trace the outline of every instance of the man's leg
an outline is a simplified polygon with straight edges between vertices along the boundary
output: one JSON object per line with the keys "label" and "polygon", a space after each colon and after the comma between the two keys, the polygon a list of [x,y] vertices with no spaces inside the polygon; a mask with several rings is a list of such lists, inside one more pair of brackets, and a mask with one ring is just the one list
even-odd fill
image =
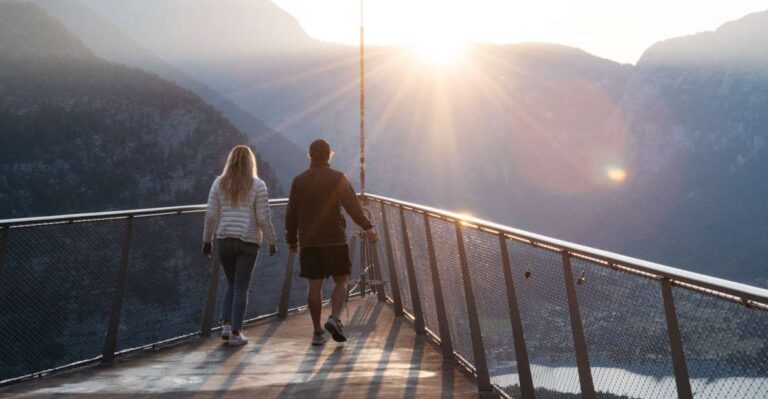
{"label": "man's leg", "polygon": [[347,298],[348,287],[347,286],[349,279],[349,274],[344,275],[333,276],[335,284],[332,294],[332,316],[339,318],[341,314],[342,308]]}
{"label": "man's leg", "polygon": [[334,275],[334,280],[335,284],[332,295],[332,313],[329,317],[324,326],[327,331],[331,334],[335,342],[345,342],[347,339],[343,331],[343,327],[339,317],[343,306],[347,296],[347,282],[349,278],[349,274]]}
{"label": "man's leg", "polygon": [[312,320],[314,329],[314,332],[322,332],[321,323],[322,301],[322,293],[323,279],[307,279],[308,283],[307,302]]}

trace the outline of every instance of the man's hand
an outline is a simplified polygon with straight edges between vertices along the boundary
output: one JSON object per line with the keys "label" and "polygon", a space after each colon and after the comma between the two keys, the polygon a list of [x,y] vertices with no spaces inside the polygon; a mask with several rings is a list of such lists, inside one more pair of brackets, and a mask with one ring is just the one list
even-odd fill
{"label": "man's hand", "polygon": [[293,244],[289,244],[289,250],[294,253],[298,253],[299,249],[298,244],[296,243],[291,243]]}
{"label": "man's hand", "polygon": [[205,256],[210,258],[212,253],[212,244],[207,242],[203,244],[202,249],[202,254]]}
{"label": "man's hand", "polygon": [[365,238],[367,238],[370,243],[376,243],[378,240],[378,236],[375,230],[376,229],[370,228],[372,229],[365,230],[363,233]]}
{"label": "man's hand", "polygon": [[274,256],[277,252],[277,250],[276,245],[272,244],[273,245],[269,245],[269,255],[270,257]]}

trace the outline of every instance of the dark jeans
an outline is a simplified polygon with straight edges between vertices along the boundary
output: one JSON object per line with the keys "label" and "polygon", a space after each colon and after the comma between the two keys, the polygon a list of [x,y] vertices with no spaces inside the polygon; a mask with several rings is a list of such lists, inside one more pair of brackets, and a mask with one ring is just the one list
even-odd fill
{"label": "dark jeans", "polygon": [[231,322],[232,330],[241,331],[248,300],[248,294],[250,281],[259,250],[259,245],[232,238],[218,239],[218,252],[227,281],[227,290],[224,298],[222,319],[226,322]]}

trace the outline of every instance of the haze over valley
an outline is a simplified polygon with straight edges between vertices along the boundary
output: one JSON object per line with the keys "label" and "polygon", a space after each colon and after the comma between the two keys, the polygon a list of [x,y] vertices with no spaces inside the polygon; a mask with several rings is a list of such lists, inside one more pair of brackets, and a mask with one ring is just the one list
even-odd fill
{"label": "haze over valley", "polygon": [[[636,65],[617,63],[571,47],[547,43],[467,44],[455,58],[437,64],[402,46],[369,46],[367,52],[368,192],[465,212],[534,232],[682,268],[767,287],[765,269],[768,252],[768,66],[768,11],[723,24],[718,30],[661,41],[647,49]],[[0,50],[19,59],[4,58],[1,119],[12,133],[2,158],[2,217],[12,217],[201,202],[231,143],[249,140],[263,162],[261,172],[277,195],[284,195],[292,177],[306,165],[305,148],[316,137],[328,138],[337,154],[333,164],[357,180],[358,123],[358,48],[311,38],[291,15],[268,1],[233,2],[214,13],[215,1],[165,1],[33,0],[39,8],[6,1],[0,7],[24,11],[29,19],[12,18],[4,11],[0,28]],[[122,184],[82,190],[92,178],[93,164],[111,164]],[[51,184],[72,198],[65,204],[43,197]],[[50,178],[50,165],[59,163],[70,171]],[[109,160],[88,159],[93,152]],[[157,170],[169,170],[167,176],[156,176]],[[163,192],[165,185],[183,185]],[[37,126],[44,119],[52,126]]]}

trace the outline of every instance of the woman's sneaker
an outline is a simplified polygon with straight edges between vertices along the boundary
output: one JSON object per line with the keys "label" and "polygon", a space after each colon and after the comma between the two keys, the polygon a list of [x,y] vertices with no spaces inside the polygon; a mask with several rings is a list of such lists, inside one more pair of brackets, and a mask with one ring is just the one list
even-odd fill
{"label": "woman's sneaker", "polygon": [[232,332],[231,327],[231,325],[226,324],[222,326],[221,333],[221,338],[224,340],[229,340]]}
{"label": "woman's sneaker", "polygon": [[311,342],[313,346],[320,346],[326,343],[326,340],[324,336],[324,332],[322,331],[318,331],[320,332],[314,332],[313,335],[312,340]]}
{"label": "woman's sneaker", "polygon": [[228,341],[228,345],[231,346],[240,346],[244,345],[248,343],[248,339],[247,338],[243,333],[244,332],[240,332],[240,335],[232,334],[230,336]]}
{"label": "woman's sneaker", "polygon": [[341,321],[337,318],[333,316],[329,316],[328,321],[325,323],[324,327],[331,335],[334,341],[339,342],[343,342],[348,341],[343,332],[343,327]]}

